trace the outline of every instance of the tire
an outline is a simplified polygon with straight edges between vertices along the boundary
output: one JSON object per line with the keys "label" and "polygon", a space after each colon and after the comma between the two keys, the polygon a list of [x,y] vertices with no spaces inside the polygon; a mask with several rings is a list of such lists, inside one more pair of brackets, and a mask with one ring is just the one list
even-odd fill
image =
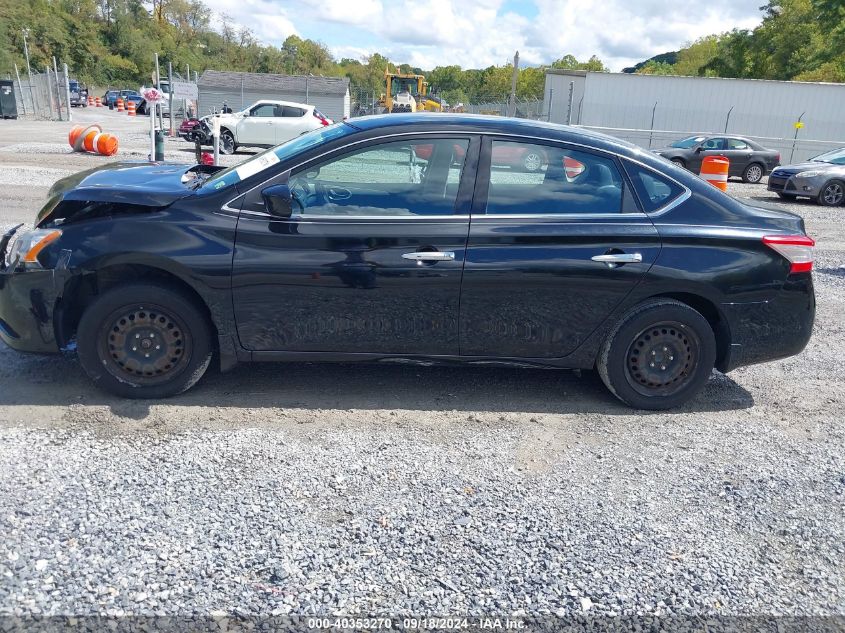
{"label": "tire", "polygon": [[675,158],[671,159],[671,162],[678,166],[686,169],[686,164],[684,160],[680,158]]}
{"label": "tire", "polygon": [[821,205],[830,207],[841,206],[845,200],[845,182],[838,180],[831,180],[822,187],[817,197],[817,202]]}
{"label": "tire", "polygon": [[765,174],[765,169],[760,163],[750,163],[744,170],[742,174],[742,179],[744,183],[756,184],[760,182]]}
{"label": "tire", "polygon": [[138,282],[115,288],[98,297],[83,313],[77,332],[78,354],[82,367],[95,385],[117,396],[128,398],[165,398],[184,392],[195,384],[207,370],[212,356],[212,332],[206,316],[199,307],[176,290],[162,284]]}
{"label": "tire", "polygon": [[710,324],[701,314],[686,304],[670,299],[658,299],[636,306],[620,320],[603,345],[597,363],[597,369],[604,383],[615,396],[633,408],[653,410],[663,410],[678,407],[693,398],[702,388],[711,374],[716,358],[716,340]]}
{"label": "tire", "polygon": [[227,155],[234,154],[237,148],[234,138],[230,130],[223,129],[220,134],[220,145],[219,149],[220,153]]}
{"label": "tire", "polygon": [[540,170],[545,163],[545,160],[541,153],[536,151],[529,151],[523,158],[521,164],[522,170],[529,173],[534,173]]}

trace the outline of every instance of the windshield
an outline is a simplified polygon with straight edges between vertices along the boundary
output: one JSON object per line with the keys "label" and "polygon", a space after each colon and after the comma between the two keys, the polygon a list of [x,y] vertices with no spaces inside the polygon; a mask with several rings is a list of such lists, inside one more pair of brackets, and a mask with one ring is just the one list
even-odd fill
{"label": "windshield", "polygon": [[216,190],[233,185],[254,175],[280,162],[288,160],[298,154],[321,144],[337,139],[355,132],[356,128],[344,123],[340,123],[320,128],[301,135],[283,144],[260,153],[236,166],[228,168],[217,173],[202,184],[202,190]]}
{"label": "windshield", "polygon": [[699,136],[694,137],[690,137],[680,140],[676,141],[671,144],[671,147],[675,148],[688,149],[693,147],[705,140],[705,137]]}
{"label": "windshield", "polygon": [[820,155],[810,159],[813,162],[821,162],[839,165],[845,165],[845,148],[841,148]]}
{"label": "windshield", "polygon": [[392,95],[395,96],[400,92],[408,92],[413,95],[418,94],[418,83],[416,79],[412,78],[394,78],[391,87]]}

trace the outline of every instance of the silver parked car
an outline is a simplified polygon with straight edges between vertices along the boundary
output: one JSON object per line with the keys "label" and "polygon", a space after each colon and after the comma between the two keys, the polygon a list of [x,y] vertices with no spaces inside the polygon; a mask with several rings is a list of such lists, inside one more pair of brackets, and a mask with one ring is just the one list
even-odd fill
{"label": "silver parked car", "polygon": [[841,148],[817,156],[804,163],[779,167],[771,172],[768,182],[768,190],[776,192],[782,199],[794,199],[800,196],[812,198],[822,205],[829,206],[840,206],[845,200],[845,148]]}

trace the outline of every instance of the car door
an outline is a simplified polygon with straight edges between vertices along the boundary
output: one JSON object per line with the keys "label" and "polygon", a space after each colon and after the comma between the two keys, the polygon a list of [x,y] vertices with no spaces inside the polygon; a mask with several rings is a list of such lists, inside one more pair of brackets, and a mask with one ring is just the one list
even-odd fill
{"label": "car door", "polygon": [[276,106],[271,103],[259,103],[250,108],[248,115],[239,121],[237,125],[237,143],[245,145],[275,145]]}
{"label": "car door", "polygon": [[754,154],[753,150],[745,140],[734,138],[726,138],[727,147],[723,154],[730,162],[729,174],[732,176],[741,176],[746,167],[751,161]]}
{"label": "car door", "polygon": [[306,113],[305,109],[293,106],[283,105],[285,106],[278,106],[278,112],[279,116],[276,129],[276,144],[280,144],[298,136],[303,133],[308,131],[312,128],[305,127],[304,122]]}
{"label": "car door", "polygon": [[693,154],[692,159],[688,165],[688,168],[695,173],[699,173],[703,159],[707,156],[720,156],[724,155],[727,146],[727,142],[725,138],[717,137],[713,137],[705,140],[697,147]]}
{"label": "car door", "polygon": [[[260,352],[322,352],[418,355],[457,355],[460,288],[479,140],[466,135],[383,139],[299,165],[247,193],[242,201],[233,264],[233,299],[239,337],[243,347]],[[261,189],[285,181],[297,202],[289,220],[267,215],[261,201]]]}
{"label": "car door", "polygon": [[[554,143],[544,144],[487,137],[483,144],[466,257],[461,299],[461,354],[468,356],[534,358],[555,358],[568,356],[594,331],[627,296],[657,258],[661,241],[650,219],[639,208],[618,159],[612,155]],[[527,173],[495,159],[518,150],[542,153],[548,162],[536,172]],[[499,144],[517,145],[505,151]]]}

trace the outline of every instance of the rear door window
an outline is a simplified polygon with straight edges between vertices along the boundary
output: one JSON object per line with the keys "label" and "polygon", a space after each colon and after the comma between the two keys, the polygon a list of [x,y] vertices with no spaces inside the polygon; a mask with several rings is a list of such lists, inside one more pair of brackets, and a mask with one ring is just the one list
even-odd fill
{"label": "rear door window", "polygon": [[602,155],[562,147],[521,142],[492,140],[490,179],[486,210],[487,214],[527,215],[540,214],[613,214],[622,212],[624,181],[615,160]]}
{"label": "rear door window", "polygon": [[733,139],[728,139],[728,148],[732,150],[745,150],[749,149],[749,145],[744,141],[739,139],[735,139],[731,138]]}

